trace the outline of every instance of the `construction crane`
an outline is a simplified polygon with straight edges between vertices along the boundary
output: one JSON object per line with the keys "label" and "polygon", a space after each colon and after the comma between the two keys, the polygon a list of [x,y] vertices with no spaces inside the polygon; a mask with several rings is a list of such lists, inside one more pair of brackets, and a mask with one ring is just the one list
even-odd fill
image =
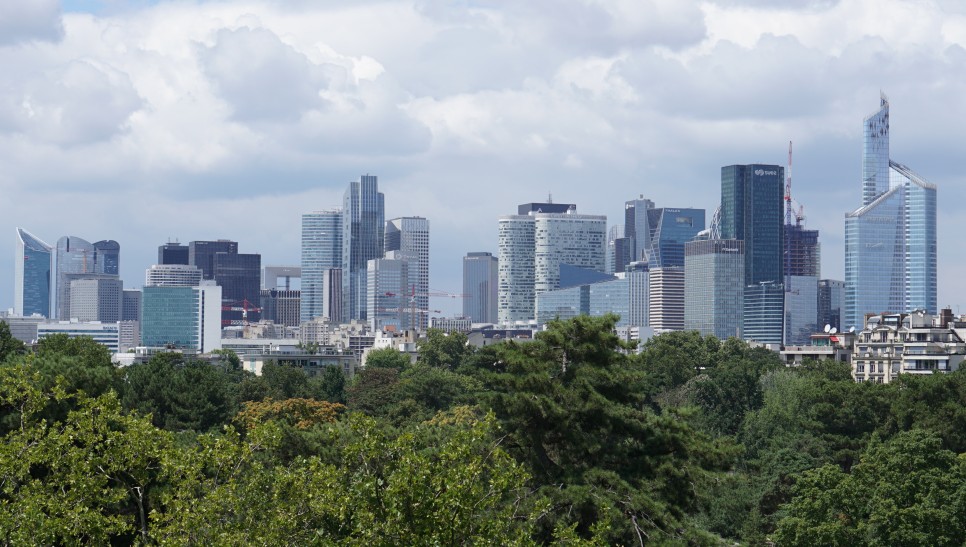
{"label": "construction crane", "polygon": [[245,299],[240,302],[236,302],[232,305],[223,305],[221,309],[223,313],[231,311],[238,312],[239,310],[242,314],[242,320],[238,320],[222,319],[222,327],[239,325],[247,327],[249,326],[248,315],[249,312],[255,312],[260,314],[262,312],[262,308],[254,306],[253,304],[246,299]]}

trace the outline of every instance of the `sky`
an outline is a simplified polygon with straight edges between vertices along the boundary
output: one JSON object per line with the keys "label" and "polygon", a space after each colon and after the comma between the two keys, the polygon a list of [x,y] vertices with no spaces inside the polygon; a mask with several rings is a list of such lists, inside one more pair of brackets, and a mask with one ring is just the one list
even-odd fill
{"label": "sky", "polygon": [[[162,242],[219,239],[238,240],[240,253],[261,253],[263,265],[299,264],[301,213],[341,206],[345,185],[363,174],[378,175],[388,218],[422,215],[431,221],[430,287],[440,291],[461,292],[461,257],[471,250],[497,252],[497,219],[524,203],[548,198],[621,223],[624,202],[642,195],[662,207],[699,207],[711,213],[720,201],[720,167],[731,164],[787,162],[788,141],[794,141],[793,198],[804,207],[807,227],[820,230],[823,278],[844,279],[844,214],[861,203],[861,119],[878,109],[880,91],[891,103],[891,156],[938,186],[939,304],[966,314],[966,288],[957,275],[966,265],[957,235],[964,226],[966,115],[966,4],[951,0],[544,0],[516,1],[240,0],[34,0],[0,3],[0,231],[0,257],[14,257],[15,227],[22,227],[51,244],[63,235],[121,243],[121,273],[127,287],[139,287]],[[0,309],[13,306],[13,261],[0,260]],[[454,298],[429,306],[459,312]]]}

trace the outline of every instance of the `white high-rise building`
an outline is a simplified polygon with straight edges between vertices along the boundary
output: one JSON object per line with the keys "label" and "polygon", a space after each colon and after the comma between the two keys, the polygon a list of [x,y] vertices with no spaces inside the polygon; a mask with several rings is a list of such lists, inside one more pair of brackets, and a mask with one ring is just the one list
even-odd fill
{"label": "white high-rise building", "polygon": [[[341,294],[342,290],[343,228],[342,209],[335,208],[327,210],[302,214],[301,250],[301,268],[300,321],[305,322],[316,317],[327,317],[338,323],[342,320]],[[329,286],[333,277],[337,277],[339,297],[334,299],[330,297]]]}
{"label": "white high-rise building", "polygon": [[145,281],[145,287],[154,286],[197,286],[201,283],[203,272],[198,267],[190,265],[170,264],[152,265],[146,270]]}
{"label": "white high-rise building", "polygon": [[498,319],[503,324],[535,320],[535,297],[537,293],[560,288],[560,266],[566,265],[602,272],[606,270],[606,245],[607,229],[605,216],[577,214],[574,204],[532,203],[519,206],[517,214],[499,218],[499,266]]}
{"label": "white high-rise building", "polygon": [[408,261],[408,273],[409,277],[408,286],[406,291],[416,308],[418,328],[423,330],[428,326],[429,288],[429,256],[430,224],[428,219],[421,217],[401,217],[387,221],[385,228],[385,250],[387,254],[391,252],[398,252],[400,257]]}
{"label": "white high-rise building", "polygon": [[684,268],[673,266],[651,269],[648,276],[649,288],[649,315],[648,322],[655,334],[671,331],[680,331],[684,329],[685,321],[685,301],[684,297],[685,277]]}

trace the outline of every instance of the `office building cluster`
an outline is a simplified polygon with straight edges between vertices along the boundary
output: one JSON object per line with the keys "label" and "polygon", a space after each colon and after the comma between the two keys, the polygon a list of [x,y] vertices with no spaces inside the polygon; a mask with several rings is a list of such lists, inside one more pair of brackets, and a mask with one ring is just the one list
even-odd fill
{"label": "office building cluster", "polygon": [[[720,169],[720,201],[709,216],[704,209],[657,203],[640,194],[624,203],[623,216],[610,226],[605,215],[586,213],[574,203],[530,202],[497,219],[496,250],[467,252],[464,257],[461,295],[430,290],[430,227],[427,218],[412,216],[385,219],[385,200],[376,176],[364,175],[346,186],[341,205],[302,214],[299,265],[263,265],[260,254],[243,254],[234,240],[205,240],[160,245],[157,262],[146,270],[142,289],[125,288],[120,278],[120,245],[111,239],[94,243],[69,235],[51,245],[18,227],[13,311],[4,318],[24,338],[55,332],[96,333],[120,353],[135,346],[205,352],[227,346],[267,351],[273,340],[328,346],[331,332],[343,332],[332,353],[364,351],[368,340],[414,343],[414,333],[432,327],[471,331],[484,323],[492,326],[480,340],[496,340],[540,327],[553,319],[616,313],[619,331],[629,340],[667,331],[692,330],[722,338],[737,337],[772,347],[805,348],[823,328],[826,336],[871,328],[867,317],[874,316],[885,326],[899,313],[916,325],[923,323],[912,312],[936,315],[936,187],[889,156],[889,102],[883,94],[878,110],[863,120],[862,206],[845,215],[845,280],[821,279],[819,231],[807,229],[803,206],[794,207],[791,192],[791,143],[787,165],[760,163],[728,165]],[[461,297],[461,317],[430,317],[432,296]]]}

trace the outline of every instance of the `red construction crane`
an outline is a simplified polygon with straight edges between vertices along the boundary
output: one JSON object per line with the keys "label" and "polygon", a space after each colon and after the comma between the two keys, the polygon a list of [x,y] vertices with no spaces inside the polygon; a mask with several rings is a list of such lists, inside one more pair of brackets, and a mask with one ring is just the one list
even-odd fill
{"label": "red construction crane", "polygon": [[242,312],[242,318],[240,321],[236,320],[224,319],[222,321],[222,326],[231,326],[236,325],[249,326],[248,313],[253,312],[262,313],[262,308],[254,306],[253,304],[246,299],[239,302],[236,302],[232,305],[222,305],[222,312],[231,311],[238,311]]}

